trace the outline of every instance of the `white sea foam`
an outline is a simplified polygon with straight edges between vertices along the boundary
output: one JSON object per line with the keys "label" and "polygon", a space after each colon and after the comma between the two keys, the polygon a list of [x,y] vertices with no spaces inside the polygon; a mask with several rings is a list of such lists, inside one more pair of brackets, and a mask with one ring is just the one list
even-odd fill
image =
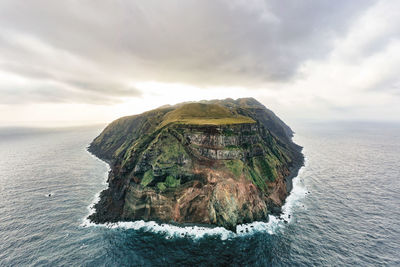
{"label": "white sea foam", "polygon": [[103,190],[107,189],[108,185],[107,181],[108,179],[108,175],[111,169],[109,165],[109,164],[98,158],[90,152],[89,152],[87,148],[86,149],[86,150],[89,154],[91,156],[98,161],[102,163],[107,165],[107,170],[104,175],[104,178],[102,183],[103,187],[100,191],[96,193],[92,201],[87,208],[88,210],[88,215],[84,217],[81,226],[87,226],[96,225],[89,220],[88,217],[94,213],[95,213],[95,209],[94,207],[100,200],[100,195]]}
{"label": "white sea foam", "polygon": [[231,238],[236,234],[222,227],[214,227],[214,228],[198,226],[178,226],[165,223],[161,224],[151,221],[146,222],[142,220],[130,222],[123,222],[100,224],[96,224],[87,220],[81,225],[84,227],[92,226],[99,227],[104,227],[112,229],[118,228],[138,230],[149,232],[152,232],[165,235],[166,239],[175,238],[188,238],[199,239],[203,238],[207,236],[220,236],[221,240],[225,240]]}
{"label": "white sea foam", "polygon": [[[284,230],[286,224],[291,223],[294,217],[292,212],[302,204],[300,200],[304,198],[308,192],[303,182],[303,172],[305,167],[302,167],[296,177],[292,179],[293,187],[291,192],[282,208],[282,213],[280,217],[270,215],[268,222],[262,222],[258,221],[247,224],[237,225],[236,233],[221,227],[184,226],[180,226],[164,223],[161,224],[153,221],[146,222],[142,220],[130,222],[123,222],[99,224],[92,222],[87,217],[95,212],[94,206],[100,199],[100,195],[101,191],[96,194],[93,201],[88,207],[89,215],[84,218],[81,227],[104,227],[112,229],[119,228],[126,229],[130,229],[156,233],[164,235],[166,239],[177,238],[185,238],[200,239],[209,236],[219,236],[221,240],[229,239],[242,236],[250,235],[262,232],[270,234],[274,234]],[[101,190],[104,190],[108,186],[107,181],[108,170],[107,172],[105,182],[106,187]],[[306,159],[305,164],[306,166],[307,160]]]}
{"label": "white sea foam", "polygon": [[[286,224],[291,223],[294,217],[293,214],[294,210],[301,205],[301,200],[305,197],[308,192],[303,182],[304,168],[306,167],[302,167],[299,171],[298,175],[292,179],[293,186],[292,190],[290,194],[286,199],[285,203],[282,207],[282,213],[280,217],[270,215],[268,222],[261,222],[257,221],[249,224],[237,225],[237,235],[244,235],[257,233],[261,232],[265,232],[269,234],[275,234],[285,229]],[[307,161],[305,159],[305,166]]]}
{"label": "white sea foam", "polygon": [[[293,219],[292,215],[295,209],[296,209],[300,206],[302,206],[301,199],[302,199],[307,195],[308,191],[305,185],[303,180],[304,178],[304,168],[306,167],[302,167],[300,170],[298,175],[292,180],[293,184],[293,187],[282,208],[282,213],[281,218],[289,222]],[[306,166],[307,162],[305,159],[305,164]]]}

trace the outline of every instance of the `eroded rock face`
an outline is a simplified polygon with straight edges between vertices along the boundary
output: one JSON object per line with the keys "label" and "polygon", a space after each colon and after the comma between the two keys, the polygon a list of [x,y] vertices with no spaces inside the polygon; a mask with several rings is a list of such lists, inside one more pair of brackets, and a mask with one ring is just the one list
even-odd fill
{"label": "eroded rock face", "polygon": [[[302,164],[302,158],[299,147],[278,137],[268,129],[266,124],[257,119],[260,115],[259,106],[255,110],[238,104],[238,110],[247,116],[253,114],[254,123],[245,123],[214,125],[204,125],[173,123],[156,128],[162,123],[162,119],[168,111],[152,111],[153,129],[145,119],[138,117],[142,124],[135,127],[147,127],[145,132],[137,131],[127,135],[125,139],[115,133],[116,129],[107,129],[91,145],[90,151],[98,155],[104,155],[104,147],[113,152],[109,158],[112,169],[109,178],[110,187],[101,194],[101,200],[95,207],[97,212],[89,217],[96,222],[106,222],[122,220],[153,220],[161,222],[194,223],[208,224],[221,226],[234,230],[237,224],[246,223],[258,220],[266,220],[271,212],[278,212],[288,193],[287,189],[290,175],[294,175]],[[228,102],[231,111],[232,103]],[[118,145],[112,144],[119,141]],[[121,127],[127,127],[128,123]]]}
{"label": "eroded rock face", "polygon": [[257,124],[239,124],[237,125],[207,126],[188,127],[184,130],[182,126],[178,126],[178,129],[184,132],[184,135],[190,147],[194,153],[212,160],[224,160],[243,159],[247,156],[252,155],[254,151],[248,149],[255,144],[261,142],[259,127]]}

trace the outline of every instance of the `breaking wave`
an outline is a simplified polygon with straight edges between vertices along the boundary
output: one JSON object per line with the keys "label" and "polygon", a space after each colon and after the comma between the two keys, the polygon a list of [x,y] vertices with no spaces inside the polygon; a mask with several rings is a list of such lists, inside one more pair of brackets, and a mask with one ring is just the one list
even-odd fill
{"label": "breaking wave", "polygon": [[[247,224],[237,225],[236,233],[222,227],[188,226],[181,226],[165,223],[159,223],[152,221],[145,221],[141,220],[129,222],[122,222],[97,224],[89,220],[88,217],[95,212],[94,206],[100,199],[100,193],[108,187],[107,179],[110,168],[108,165],[108,170],[105,175],[105,179],[103,183],[104,187],[96,194],[92,203],[88,206],[89,214],[83,220],[81,227],[104,227],[112,229],[121,228],[147,232],[151,232],[163,235],[168,239],[175,238],[186,238],[199,239],[211,236],[219,236],[221,240],[231,239],[237,237],[252,235],[256,233],[267,233],[272,235],[284,230],[285,226],[293,221],[293,213],[296,208],[301,207],[305,207],[301,204],[301,200],[309,193],[306,188],[303,181],[303,171],[306,165],[307,161],[305,158],[305,165],[299,171],[298,175],[292,179],[293,187],[282,208],[282,214],[278,216],[269,215],[268,222],[257,221]],[[94,158],[99,159],[89,152]]]}

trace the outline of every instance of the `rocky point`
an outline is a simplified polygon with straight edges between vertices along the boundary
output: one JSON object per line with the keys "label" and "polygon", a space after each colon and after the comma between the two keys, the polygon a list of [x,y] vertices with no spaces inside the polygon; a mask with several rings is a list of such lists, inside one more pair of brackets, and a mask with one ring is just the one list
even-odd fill
{"label": "rocky point", "polygon": [[166,106],[138,115],[121,118],[111,123],[90,145],[89,151],[110,164],[111,168],[108,179],[109,187],[101,193],[100,200],[95,206],[96,212],[90,216],[91,220],[98,223],[141,220],[183,224],[190,223],[222,226],[233,231],[237,224],[248,223],[255,221],[266,221],[270,213],[278,213],[291,189],[291,178],[296,175],[303,162],[303,158],[300,147],[292,142],[293,131],[273,113],[253,98],[236,99],[229,99],[184,103],[173,106]]}

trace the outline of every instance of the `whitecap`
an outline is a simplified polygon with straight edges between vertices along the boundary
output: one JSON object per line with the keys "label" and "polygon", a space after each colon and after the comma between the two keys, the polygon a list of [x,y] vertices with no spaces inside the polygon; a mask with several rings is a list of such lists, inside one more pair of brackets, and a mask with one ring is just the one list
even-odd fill
{"label": "whitecap", "polygon": [[[100,199],[100,195],[101,191],[96,194],[93,201],[89,206],[89,215],[84,218],[81,227],[104,227],[113,229],[117,228],[138,230],[147,232],[151,232],[164,235],[166,239],[177,238],[191,238],[195,240],[210,236],[219,236],[221,240],[231,239],[237,237],[247,236],[259,233],[267,233],[271,235],[276,234],[284,230],[286,224],[292,222],[294,210],[301,205],[301,201],[306,195],[308,191],[303,182],[304,168],[303,166],[296,177],[292,179],[293,186],[290,194],[287,198],[282,208],[282,213],[279,217],[271,215],[270,214],[268,222],[257,221],[247,224],[237,225],[236,233],[221,227],[187,226],[180,226],[164,223],[161,224],[153,221],[146,222],[142,220],[127,222],[119,222],[113,223],[97,224],[89,220],[88,217],[95,212],[94,206]],[[107,177],[110,167],[106,175],[105,183],[106,187],[108,186]],[[307,161],[305,160],[305,166]]]}
{"label": "whitecap", "polygon": [[176,238],[185,238],[200,239],[209,236],[220,236],[221,240],[225,240],[231,238],[236,234],[222,227],[217,227],[189,226],[180,226],[164,223],[160,224],[156,222],[152,221],[148,221],[148,222],[141,220],[129,222],[121,222],[111,223],[97,224],[87,219],[86,218],[81,226],[86,227],[92,226],[97,227],[104,227],[112,229],[118,228],[127,229],[139,230],[147,232],[151,232],[164,235],[167,239]]}
{"label": "whitecap", "polygon": [[101,184],[103,186],[100,191],[96,193],[92,201],[87,208],[88,210],[88,214],[85,216],[81,225],[88,225],[89,222],[90,224],[90,220],[87,218],[94,213],[95,213],[95,206],[100,200],[100,195],[103,190],[107,189],[108,185],[108,181],[107,183],[109,173],[111,169],[109,164],[102,160],[98,158],[89,151],[86,148],[86,152],[95,159],[100,162],[107,165],[107,169],[104,174],[104,178]]}
{"label": "whitecap", "polygon": [[300,169],[298,175],[292,180],[293,186],[289,196],[286,199],[285,203],[282,207],[282,213],[281,218],[289,222],[293,220],[293,214],[296,209],[298,209],[298,207],[302,206],[302,202],[301,200],[307,195],[308,191],[304,183],[304,179],[303,178],[304,174],[304,170],[307,163],[307,161],[305,158],[305,166]]}

